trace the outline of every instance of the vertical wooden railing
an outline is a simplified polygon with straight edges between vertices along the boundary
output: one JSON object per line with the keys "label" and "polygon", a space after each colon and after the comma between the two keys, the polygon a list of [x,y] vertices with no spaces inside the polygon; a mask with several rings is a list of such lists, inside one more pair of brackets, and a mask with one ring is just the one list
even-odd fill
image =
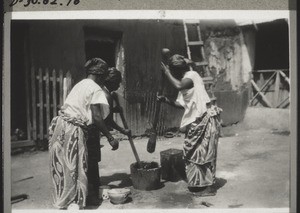
{"label": "vertical wooden railing", "polygon": [[30,85],[29,93],[28,102],[31,103],[30,108],[28,112],[30,122],[28,122],[30,126],[30,130],[29,139],[36,141],[36,140],[40,141],[44,140],[48,138],[48,127],[53,117],[57,116],[58,111],[63,104],[64,100],[71,88],[72,84],[72,77],[69,71],[64,74],[64,70],[58,70],[45,68],[45,69],[32,67],[30,73],[30,79],[31,80],[27,79],[27,84]]}
{"label": "vertical wooden railing", "polygon": [[59,89],[60,87],[59,92],[59,106],[60,108],[63,104],[63,72],[61,69],[59,72],[59,81],[58,79],[59,85]]}
{"label": "vertical wooden railing", "polygon": [[44,95],[43,88],[43,72],[41,68],[39,68],[38,73],[38,85],[37,90],[39,95],[37,107],[39,108],[39,115],[38,113],[39,121],[39,139],[42,140],[43,140],[43,126],[44,128],[43,109],[44,105],[43,104],[43,93]]}
{"label": "vertical wooden railing", "polygon": [[[46,104],[46,124],[50,124],[50,95],[49,84],[50,82],[49,71],[47,68],[45,71],[45,78],[46,84],[45,88]],[[48,131],[46,131],[47,133],[47,139],[48,137]],[[47,125],[46,128],[47,130]]]}
{"label": "vertical wooden railing", "polygon": [[[31,111],[32,111],[31,115],[32,125],[31,130],[32,128],[32,134],[33,138],[31,139],[36,140],[37,138],[37,124],[36,119],[37,115],[36,110],[36,78],[35,71],[34,67],[32,67],[31,72],[31,103],[32,103],[31,107],[32,107]],[[29,100],[30,100],[29,96],[28,99]]]}
{"label": "vertical wooden railing", "polygon": [[57,83],[56,71],[57,70],[53,69],[52,74],[52,89],[53,93],[52,94],[52,99],[53,103],[52,101],[53,116],[54,118],[57,114],[57,110],[56,105],[57,107],[57,94],[56,90],[57,91],[56,87]]}

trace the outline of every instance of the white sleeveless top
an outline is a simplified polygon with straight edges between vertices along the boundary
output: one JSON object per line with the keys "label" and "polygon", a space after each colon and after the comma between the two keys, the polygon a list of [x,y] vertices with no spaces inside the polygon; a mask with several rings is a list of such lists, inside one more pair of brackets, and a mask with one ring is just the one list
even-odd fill
{"label": "white sleeveless top", "polygon": [[182,128],[191,123],[195,121],[196,118],[201,116],[201,115],[207,111],[207,109],[206,104],[210,102],[210,99],[205,89],[203,81],[199,74],[195,71],[187,71],[184,76],[183,79],[188,78],[192,80],[194,86],[190,89],[186,89],[179,91],[178,96],[176,101],[181,104],[184,108],[185,109],[184,114],[182,118],[180,128]]}
{"label": "white sleeveless top", "polygon": [[72,88],[66,99],[62,108],[64,112],[72,117],[77,117],[83,119],[86,123],[88,125],[92,123],[92,115],[90,105],[93,104],[101,104],[102,110],[102,116],[104,120],[107,117],[110,111],[109,109],[109,105],[104,92],[100,86],[97,83],[90,79],[83,79]]}

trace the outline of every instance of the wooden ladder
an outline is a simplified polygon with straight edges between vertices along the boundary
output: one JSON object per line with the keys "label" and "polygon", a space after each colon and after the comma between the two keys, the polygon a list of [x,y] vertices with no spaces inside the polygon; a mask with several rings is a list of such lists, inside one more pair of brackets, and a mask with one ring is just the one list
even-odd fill
{"label": "wooden ladder", "polygon": [[[191,46],[198,46],[199,48],[200,53],[201,61],[194,61],[195,66],[203,69],[205,73],[205,76],[202,76],[203,81],[206,86],[207,90],[212,94],[212,99],[215,99],[212,88],[214,83],[214,80],[210,73],[208,66],[208,62],[207,62],[204,50],[204,43],[201,37],[200,22],[200,20],[184,20],[183,22],[187,51],[188,59],[192,60],[192,55]],[[190,41],[189,38],[189,34],[188,25],[194,25],[196,26],[197,38],[199,40],[194,41]],[[190,68],[192,69],[191,65]]]}

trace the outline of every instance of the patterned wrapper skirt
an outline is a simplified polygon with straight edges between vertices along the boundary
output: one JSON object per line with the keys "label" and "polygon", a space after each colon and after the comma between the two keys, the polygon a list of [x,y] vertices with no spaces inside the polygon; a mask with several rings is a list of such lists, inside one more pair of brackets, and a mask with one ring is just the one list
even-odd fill
{"label": "patterned wrapper skirt", "polygon": [[186,135],[184,142],[183,148],[186,165],[186,174],[189,187],[203,187],[213,185],[215,182],[216,167],[217,153],[218,142],[221,124],[220,126],[219,112],[222,110],[219,108],[211,108],[199,118],[197,118],[194,122],[187,126]]}
{"label": "patterned wrapper skirt", "polygon": [[87,159],[86,136],[84,129],[76,123],[68,121],[61,116],[56,116],[52,121],[49,128],[49,144],[50,164],[51,192],[54,206],[62,209],[67,208],[69,204],[74,203],[78,204],[82,208],[86,206],[87,188]]}

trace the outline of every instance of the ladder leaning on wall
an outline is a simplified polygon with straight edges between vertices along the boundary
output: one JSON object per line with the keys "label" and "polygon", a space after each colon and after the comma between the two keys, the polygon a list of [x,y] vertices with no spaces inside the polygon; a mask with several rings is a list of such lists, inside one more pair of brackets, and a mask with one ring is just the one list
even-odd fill
{"label": "ladder leaning on wall", "polygon": [[[205,85],[207,90],[211,93],[211,99],[214,100],[216,99],[214,95],[212,87],[213,87],[214,81],[214,80],[210,73],[207,60],[206,59],[204,48],[204,43],[201,37],[200,22],[200,20],[192,19],[194,20],[184,20],[183,22],[185,37],[187,52],[188,59],[192,60],[192,53],[191,48],[192,46],[196,47],[200,47],[198,48],[202,60],[200,61],[194,61],[194,65],[199,68],[202,68],[204,71],[204,76],[202,76]],[[193,41],[190,41],[189,35],[189,31],[188,27],[189,25],[193,25],[197,27],[196,28],[197,40]]]}

